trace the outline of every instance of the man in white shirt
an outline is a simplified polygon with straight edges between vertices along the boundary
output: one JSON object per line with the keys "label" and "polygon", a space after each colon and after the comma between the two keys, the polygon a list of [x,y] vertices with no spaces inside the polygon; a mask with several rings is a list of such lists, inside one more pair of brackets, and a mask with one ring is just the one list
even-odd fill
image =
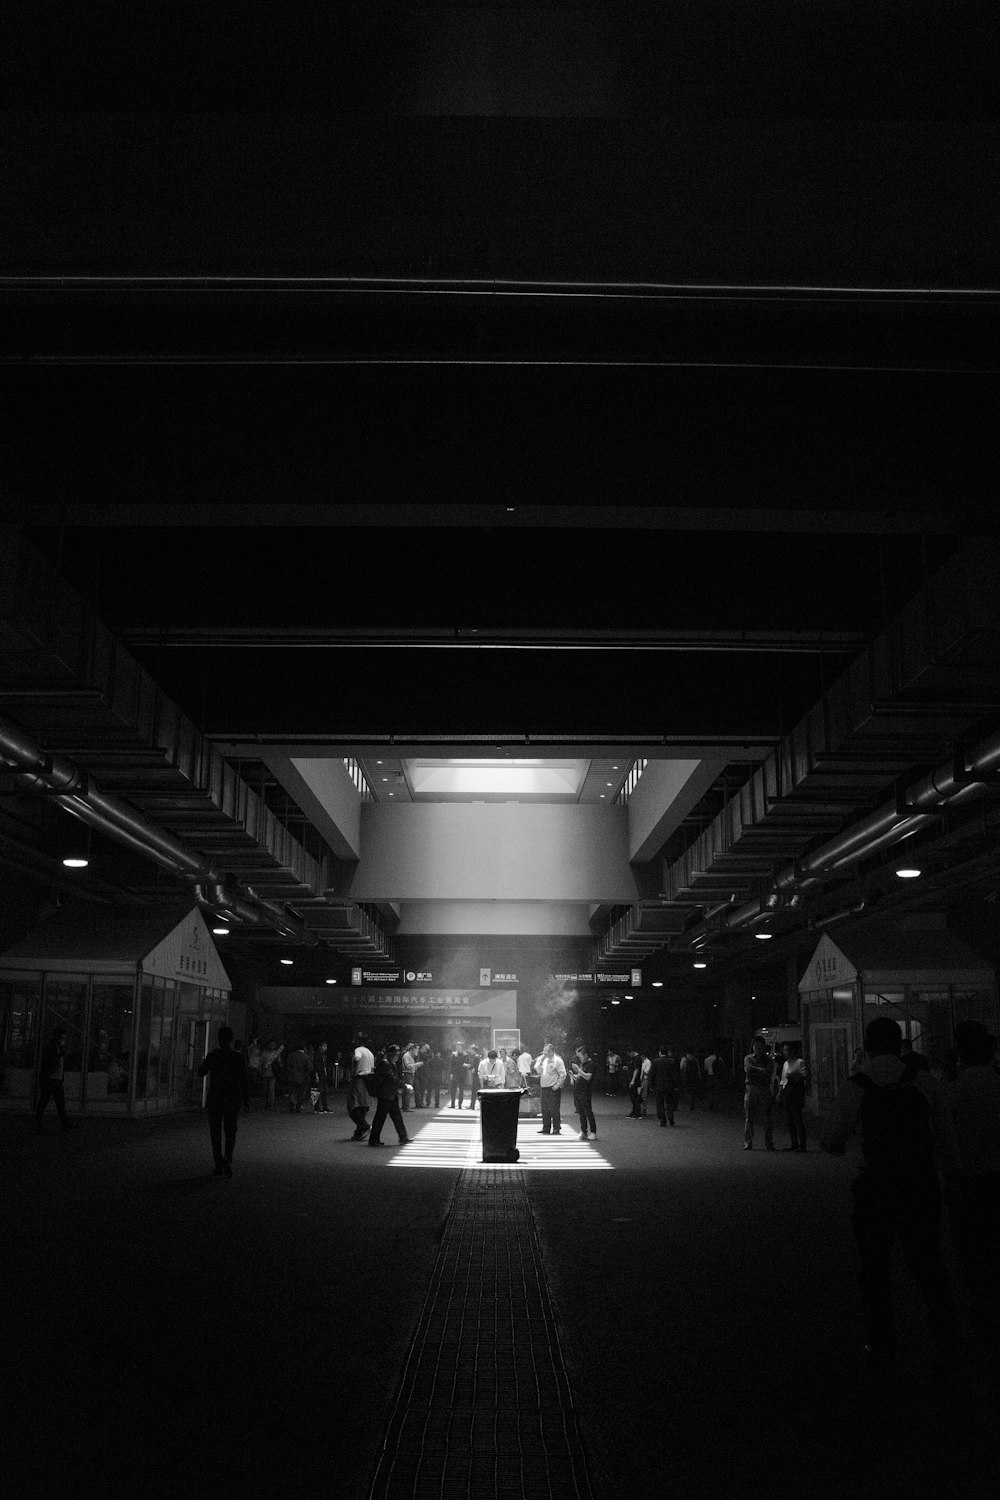
{"label": "man in white shirt", "polygon": [[506,1075],[504,1065],[495,1049],[490,1049],[486,1057],[479,1063],[478,1072],[481,1090],[500,1088],[505,1085]]}
{"label": "man in white shirt", "polygon": [[347,1110],[356,1127],[351,1140],[362,1141],[369,1135],[370,1128],[367,1123],[367,1113],[371,1103],[368,1087],[374,1070],[374,1056],[367,1044],[367,1038],[359,1033],[356,1038],[352,1059],[352,1069],[347,1098]]}
{"label": "man in white shirt", "polygon": [[560,1092],[566,1080],[567,1074],[563,1060],[555,1052],[551,1042],[546,1042],[540,1055],[534,1062],[533,1069],[539,1078],[542,1127],[539,1133],[545,1135],[561,1133]]}

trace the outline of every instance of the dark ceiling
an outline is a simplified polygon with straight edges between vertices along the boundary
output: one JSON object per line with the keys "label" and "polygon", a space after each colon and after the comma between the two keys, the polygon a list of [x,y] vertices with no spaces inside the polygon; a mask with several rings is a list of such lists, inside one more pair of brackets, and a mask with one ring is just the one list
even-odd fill
{"label": "dark ceiling", "polygon": [[[5,516],[80,594],[198,729],[223,738],[523,737],[713,744],[728,753],[774,746],[968,538],[997,536],[997,127],[990,5],[711,0],[616,7],[571,3],[96,6],[83,23],[38,0],[9,8],[4,53],[6,235],[0,271]],[[947,753],[957,719],[889,754],[858,806]],[[987,680],[965,705],[965,727],[985,733],[1000,707]],[[7,846],[25,864],[45,837],[35,812]],[[988,896],[997,882],[984,820],[973,890]],[[131,855],[121,855],[120,890],[142,889]]]}

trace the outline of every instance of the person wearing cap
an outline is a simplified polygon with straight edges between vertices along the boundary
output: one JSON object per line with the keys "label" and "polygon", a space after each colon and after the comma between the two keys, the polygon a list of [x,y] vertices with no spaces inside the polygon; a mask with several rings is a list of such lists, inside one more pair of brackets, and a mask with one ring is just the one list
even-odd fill
{"label": "person wearing cap", "polygon": [[400,1047],[391,1043],[377,1059],[369,1090],[377,1100],[376,1112],[373,1120],[369,1142],[369,1147],[379,1147],[385,1145],[380,1139],[380,1131],[388,1115],[396,1129],[400,1145],[407,1144],[409,1139],[399,1106],[398,1093],[401,1081],[399,1065]]}
{"label": "person wearing cap", "polygon": [[61,1024],[56,1026],[42,1054],[39,1085],[39,1097],[36,1109],[36,1130],[43,1132],[43,1115],[50,1098],[54,1099],[58,1115],[63,1131],[72,1129],[72,1122],[68,1119],[65,1103],[64,1080],[67,1027]]}

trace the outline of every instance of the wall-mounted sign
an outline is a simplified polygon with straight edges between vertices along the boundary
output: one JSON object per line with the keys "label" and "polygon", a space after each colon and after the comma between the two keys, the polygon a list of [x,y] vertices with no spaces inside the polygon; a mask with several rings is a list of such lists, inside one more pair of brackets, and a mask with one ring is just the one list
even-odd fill
{"label": "wall-mounted sign", "polygon": [[642,986],[642,970],[634,967],[631,971],[630,983],[632,987],[641,988]]}
{"label": "wall-mounted sign", "polygon": [[627,986],[635,981],[630,980],[630,975],[623,973],[598,971],[596,975],[596,983],[599,985],[618,985]]}
{"label": "wall-mounted sign", "polygon": [[[412,970],[405,973],[405,978],[406,982],[411,983],[431,982],[433,977],[432,972],[421,972]],[[390,977],[381,981],[382,982],[395,983],[400,981],[398,979]]]}
{"label": "wall-mounted sign", "polygon": [[498,1051],[502,1048],[506,1048],[508,1053],[515,1054],[520,1052],[520,1028],[514,1028],[504,1029],[494,1028],[492,1032],[492,1047]]}
{"label": "wall-mounted sign", "polygon": [[552,976],[555,981],[564,984],[594,984],[594,971],[579,973],[557,973]]}
{"label": "wall-mounted sign", "polygon": [[[403,983],[403,973],[399,970],[366,970],[360,967],[353,967],[351,971],[351,986],[358,986],[370,984],[383,985],[397,985]],[[405,977],[410,980],[418,976],[408,975]]]}
{"label": "wall-mounted sign", "polygon": [[494,972],[493,977],[493,983],[506,985],[518,983],[518,977],[516,973],[502,972]]}
{"label": "wall-mounted sign", "polygon": [[480,976],[479,983],[481,988],[488,988],[491,983],[491,968],[481,968],[479,972]]}

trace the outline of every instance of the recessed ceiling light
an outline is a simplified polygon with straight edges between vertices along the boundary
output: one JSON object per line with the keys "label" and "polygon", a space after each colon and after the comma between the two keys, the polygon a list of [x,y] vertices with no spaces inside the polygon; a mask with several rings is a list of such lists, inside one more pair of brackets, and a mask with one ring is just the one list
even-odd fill
{"label": "recessed ceiling light", "polygon": [[612,999],[611,1004],[614,1005],[618,1005],[620,1004],[620,1000],[616,999]]}
{"label": "recessed ceiling light", "polygon": [[769,932],[756,932],[754,935],[757,940],[772,940],[773,934]]}
{"label": "recessed ceiling light", "polygon": [[606,798],[606,794],[602,793],[601,795],[600,793],[600,800],[605,800]]}
{"label": "recessed ceiling light", "polygon": [[291,966],[293,965],[293,960],[289,958],[281,958],[279,961],[282,965]]}
{"label": "recessed ceiling light", "polygon": [[383,776],[382,779],[383,783],[387,783],[389,779],[387,776]]}
{"label": "recessed ceiling light", "polygon": [[652,987],[657,988],[663,987],[663,981],[652,981]]}
{"label": "recessed ceiling light", "polygon": [[707,963],[703,961],[698,961],[693,964],[694,969],[707,969]]}
{"label": "recessed ceiling light", "polygon": [[324,982],[328,985],[337,985],[337,978],[327,978]]}
{"label": "recessed ceiling light", "polygon": [[632,994],[628,993],[624,995],[624,999],[629,999],[630,1001],[633,997],[634,998]]}
{"label": "recessed ceiling light", "polygon": [[898,877],[904,879],[911,879],[918,878],[921,874],[921,869],[914,867],[898,867],[895,872]]}
{"label": "recessed ceiling light", "polygon": [[388,795],[390,796],[388,797],[394,797],[394,792],[390,791]]}
{"label": "recessed ceiling light", "polygon": [[378,765],[376,766],[380,766],[383,764],[382,760],[377,760],[376,764]]}
{"label": "recessed ceiling light", "polygon": [[229,934],[229,928],[224,926],[213,927],[212,931],[213,935],[224,936]]}
{"label": "recessed ceiling light", "polygon": [[63,858],[62,863],[66,868],[76,869],[88,867],[89,863],[87,858],[81,856],[77,857],[71,856]]}
{"label": "recessed ceiling light", "polygon": [[618,771],[619,769],[620,768],[616,765],[612,767],[614,771]]}
{"label": "recessed ceiling light", "polygon": [[607,782],[606,785],[609,788],[611,788],[613,784],[611,782]]}

